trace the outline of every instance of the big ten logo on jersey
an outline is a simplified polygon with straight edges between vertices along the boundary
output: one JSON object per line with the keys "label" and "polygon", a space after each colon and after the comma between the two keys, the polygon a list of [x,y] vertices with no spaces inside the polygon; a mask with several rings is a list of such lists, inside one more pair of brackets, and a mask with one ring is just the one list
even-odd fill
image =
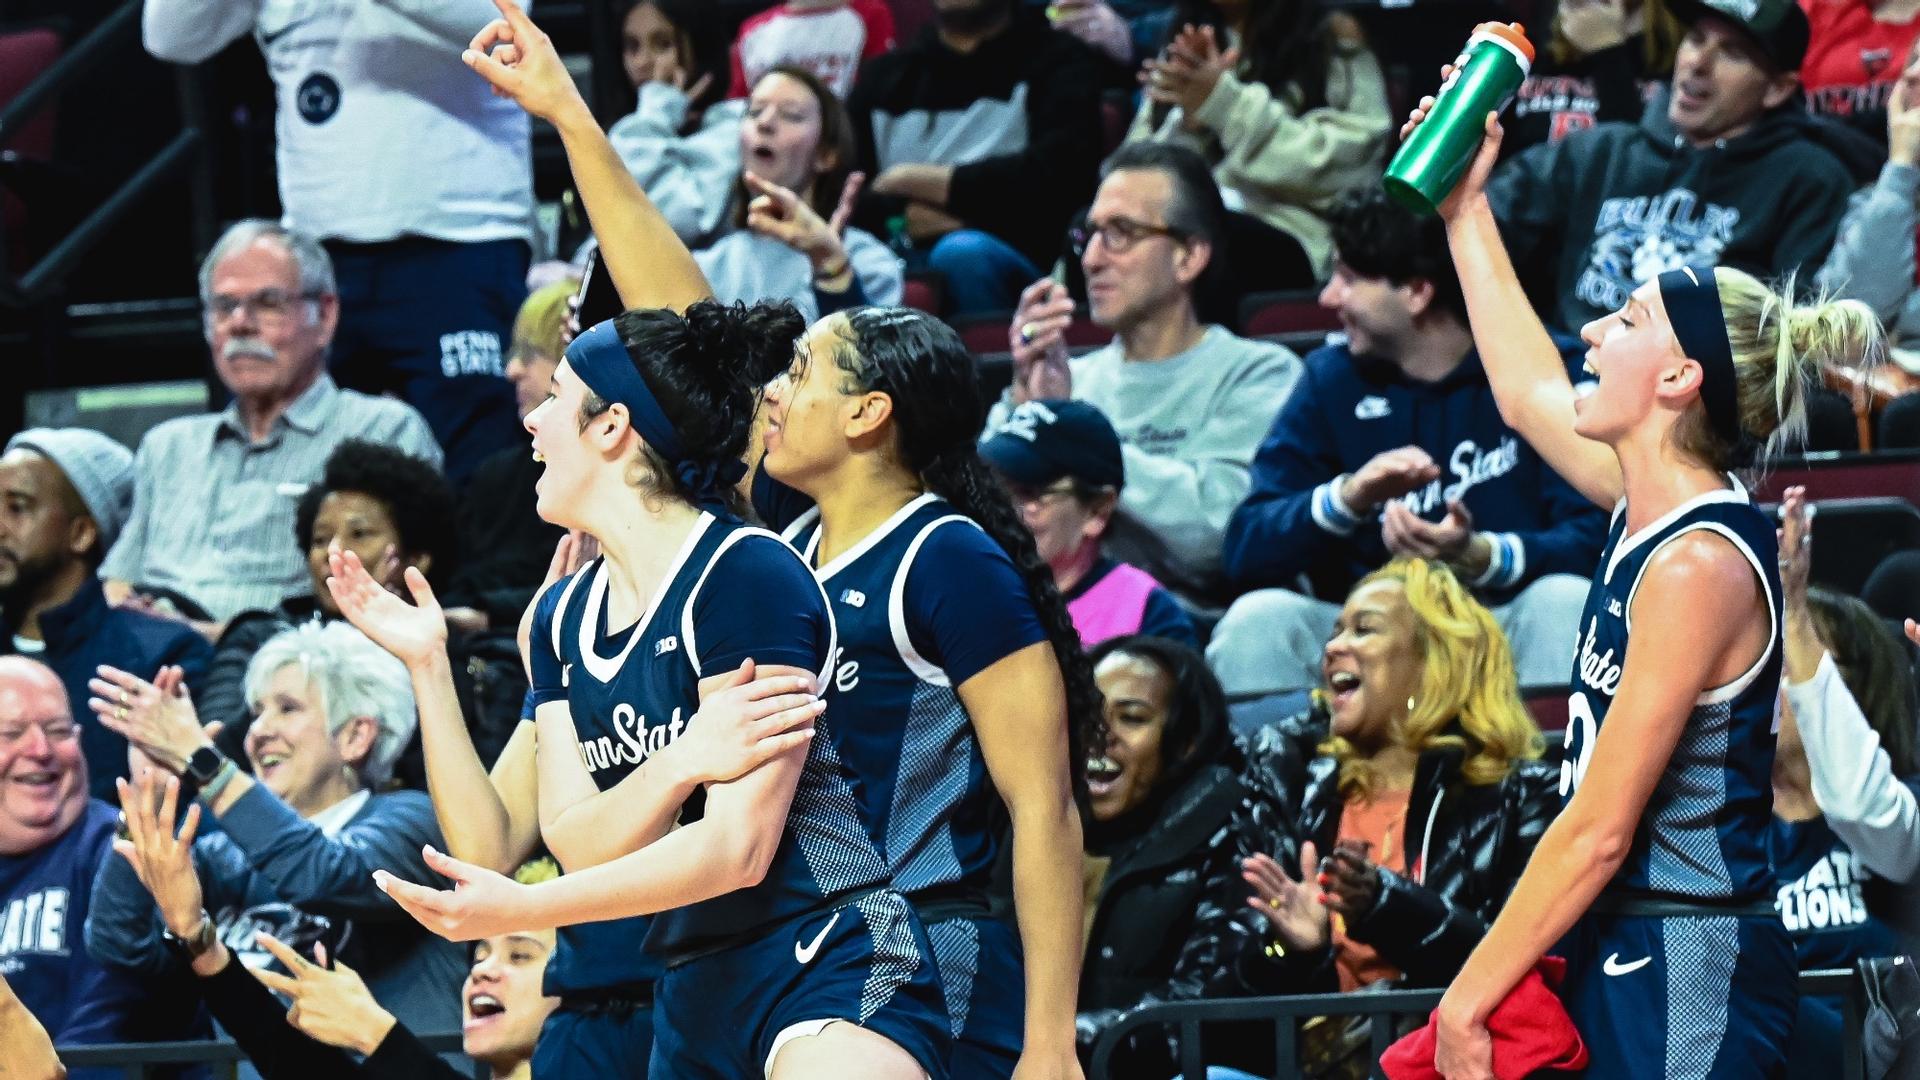
{"label": "big ten logo on jersey", "polygon": [[0,912],[0,960],[19,954],[67,955],[69,951],[67,915],[69,891],[66,887],[47,887],[9,901]]}
{"label": "big ten logo on jersey", "polygon": [[612,717],[614,733],[580,741],[580,748],[583,760],[591,774],[621,765],[637,766],[649,757],[662,751],[680,735],[686,727],[681,708],[676,707],[667,723],[652,726],[627,703],[614,706]]}
{"label": "big ten logo on jersey", "polygon": [[1499,478],[1513,471],[1518,466],[1519,444],[1515,436],[1502,436],[1497,446],[1482,449],[1473,439],[1460,440],[1448,457],[1448,469],[1454,480],[1443,485],[1441,478],[1436,478],[1424,487],[1401,497],[1398,501],[1416,514],[1424,515],[1449,501],[1463,498],[1472,488]]}
{"label": "big ten logo on jersey", "polygon": [[467,375],[483,375],[504,376],[500,337],[495,331],[463,330],[440,335],[442,375],[449,378]]}
{"label": "big ten logo on jersey", "polygon": [[1776,908],[1789,933],[1845,928],[1864,925],[1870,918],[1861,886],[1869,875],[1849,850],[1837,846],[1797,880],[1778,888]]}
{"label": "big ten logo on jersey", "polygon": [[832,665],[833,679],[833,688],[839,692],[849,692],[858,687],[860,666],[858,661],[848,661],[844,659],[845,647],[838,647],[835,652]]}

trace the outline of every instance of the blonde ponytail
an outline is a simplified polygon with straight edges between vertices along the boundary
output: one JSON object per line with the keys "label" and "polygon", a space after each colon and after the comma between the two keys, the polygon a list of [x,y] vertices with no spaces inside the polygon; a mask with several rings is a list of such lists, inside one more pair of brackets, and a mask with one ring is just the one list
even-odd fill
{"label": "blonde ponytail", "polygon": [[[1794,303],[1791,275],[1777,292],[1745,272],[1722,266],[1714,271],[1736,372],[1738,413],[1742,430],[1757,444],[1759,465],[1805,442],[1808,397],[1828,366],[1866,368],[1881,362],[1886,351],[1880,319],[1860,301],[1822,298],[1807,304]],[[1702,409],[1674,432],[1682,447],[1720,470],[1748,464],[1739,457],[1740,448],[1729,446],[1712,432]]]}

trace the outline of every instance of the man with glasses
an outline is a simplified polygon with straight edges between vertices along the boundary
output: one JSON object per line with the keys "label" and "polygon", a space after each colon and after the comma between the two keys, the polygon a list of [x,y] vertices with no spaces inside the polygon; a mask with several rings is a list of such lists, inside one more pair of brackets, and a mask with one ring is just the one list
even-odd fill
{"label": "man with glasses", "polygon": [[1203,601],[1220,594],[1220,551],[1227,520],[1250,487],[1249,465],[1265,427],[1287,397],[1302,368],[1298,356],[1278,344],[1245,339],[1199,320],[1195,293],[1207,287],[1226,211],[1204,160],[1188,147],[1140,142],[1123,147],[1113,156],[1075,244],[1085,273],[1092,321],[1117,335],[1109,346],[1071,360],[1063,336],[1074,315],[1074,303],[1060,283],[1045,279],[1026,288],[1009,330],[1015,370],[1013,385],[988,422],[989,435],[1005,423],[1013,407],[1031,400],[1071,398],[1098,407],[1119,434],[1126,478],[1107,548],[1115,556],[1144,567],[1169,587]]}
{"label": "man with glasses", "polygon": [[[127,521],[134,485],[133,454],[109,437],[86,429],[31,429],[12,436],[0,457],[0,656],[17,653],[41,660],[61,678],[70,700],[86,701],[88,682],[101,664],[151,674],[164,665],[182,666],[190,689],[197,691],[212,662],[212,650],[204,638],[179,622],[108,604],[95,570]],[[80,745],[92,779],[92,796],[113,801],[115,779],[126,773],[127,741],[99,725],[87,726]]]}
{"label": "man with glasses", "polygon": [[[58,1047],[184,1036],[190,1012],[168,1004],[184,996],[155,994],[155,987],[99,965],[90,958],[83,942],[93,876],[103,859],[111,858],[117,813],[108,805],[88,798],[87,766],[81,752],[81,736],[60,678],[48,667],[23,657],[0,657],[0,973]],[[74,1078],[118,1076],[120,1069],[70,1072]]]}
{"label": "man with glasses", "polygon": [[[1332,209],[1335,271],[1319,302],[1337,314],[1347,334],[1306,357],[1305,374],[1253,461],[1253,489],[1226,529],[1225,566],[1236,588],[1246,590],[1214,629],[1207,658],[1230,696],[1305,691],[1321,684],[1321,656],[1346,594],[1358,580],[1398,555],[1446,563],[1492,610],[1510,640],[1522,687],[1564,684],[1575,645],[1573,635],[1605,534],[1606,516],[1558,476],[1502,420],[1469,331],[1466,309],[1439,218],[1417,216],[1393,204],[1376,185],[1352,192]],[[1557,338],[1571,378],[1586,383],[1580,342]]]}
{"label": "man with glasses", "polygon": [[268,220],[247,220],[232,226],[215,244],[199,273],[206,331],[216,373],[234,399],[221,413],[171,420],[150,430],[138,448],[132,514],[100,571],[116,601],[131,588],[169,601],[211,638],[234,613],[274,607],[311,589],[303,554],[290,544],[299,497],[322,475],[325,461],[343,440],[360,439],[382,443],[441,467],[442,452],[421,414],[400,401],[342,390],[326,372],[326,356],[338,320],[339,303],[328,253],[312,240]]}

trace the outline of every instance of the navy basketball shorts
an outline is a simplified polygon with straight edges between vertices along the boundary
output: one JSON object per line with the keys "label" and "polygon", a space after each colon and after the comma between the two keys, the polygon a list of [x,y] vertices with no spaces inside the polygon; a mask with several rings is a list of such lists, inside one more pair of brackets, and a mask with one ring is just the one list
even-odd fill
{"label": "navy basketball shorts", "polygon": [[737,1080],[768,1075],[775,1055],[792,1039],[815,1035],[834,1022],[855,1023],[891,1040],[914,1058],[932,1080],[947,1080],[952,1047],[949,1023],[930,941],[911,906],[896,892],[877,892],[849,903],[781,923],[754,940],[672,967],[656,985],[655,1036],[651,1080]]}
{"label": "navy basketball shorts", "polygon": [[601,1077],[646,1080],[654,1039],[654,1008],[646,1005],[623,1008],[574,1008],[563,1002],[544,1023],[535,1046],[531,1064],[534,1080],[596,1080]]}
{"label": "navy basketball shorts", "polygon": [[954,1042],[951,1074],[954,1078],[1005,1080],[1013,1074],[1024,1040],[1024,970],[1017,931],[1002,919],[959,917],[929,923],[927,928],[942,983],[948,1019]]}
{"label": "navy basketball shorts", "polygon": [[1670,1080],[1744,1080],[1784,1075],[1797,1005],[1797,965],[1791,941],[1778,918],[1766,916],[1635,916],[1588,914],[1553,951],[1569,960],[1568,973],[1559,993],[1592,1055],[1588,1078],[1666,1077]]}

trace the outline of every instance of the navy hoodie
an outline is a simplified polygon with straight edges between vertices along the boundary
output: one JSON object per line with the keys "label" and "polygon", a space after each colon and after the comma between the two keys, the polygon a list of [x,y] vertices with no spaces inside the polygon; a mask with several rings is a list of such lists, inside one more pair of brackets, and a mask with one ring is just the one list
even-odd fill
{"label": "navy hoodie", "polygon": [[[1604,540],[1607,517],[1544,464],[1535,452],[1502,421],[1478,354],[1472,351],[1450,375],[1432,384],[1410,380],[1390,363],[1355,359],[1344,343],[1325,346],[1306,357],[1305,370],[1254,458],[1252,492],[1233,515],[1226,533],[1224,569],[1239,589],[1306,586],[1319,598],[1339,603],[1357,580],[1390,560],[1375,513],[1359,523],[1344,519],[1329,504],[1330,483],[1382,452],[1412,445],[1424,449],[1441,469],[1440,477],[1401,500],[1424,519],[1440,521],[1451,497],[1463,500],[1477,530],[1491,534],[1496,558],[1477,590],[1487,602],[1500,603],[1540,576],[1553,573],[1592,574]],[[1583,347],[1571,339],[1557,339],[1572,379],[1583,382]]]}
{"label": "navy hoodie", "polygon": [[[110,806],[91,799],[81,817],[55,842],[26,854],[0,856],[0,970],[30,1014],[43,1024],[57,1047],[179,1038],[210,1034],[204,1026],[194,1026],[193,997],[160,992],[160,987],[124,971],[101,964],[88,955],[83,935],[96,869],[106,860],[125,862],[110,849],[118,813]],[[72,1078],[118,1078],[123,1069],[73,1070]]]}
{"label": "navy hoodie", "polygon": [[1621,306],[1634,287],[1682,264],[1728,265],[1768,279],[1803,269],[1808,281],[1824,260],[1855,184],[1845,164],[1830,149],[1833,127],[1789,105],[1761,117],[1746,133],[1697,149],[1680,138],[1667,118],[1668,90],[1651,99],[1639,124],[1607,123],[1525,151],[1497,170],[1487,194],[1517,267],[1544,275],[1543,294],[1535,296],[1547,323],[1571,331]]}

